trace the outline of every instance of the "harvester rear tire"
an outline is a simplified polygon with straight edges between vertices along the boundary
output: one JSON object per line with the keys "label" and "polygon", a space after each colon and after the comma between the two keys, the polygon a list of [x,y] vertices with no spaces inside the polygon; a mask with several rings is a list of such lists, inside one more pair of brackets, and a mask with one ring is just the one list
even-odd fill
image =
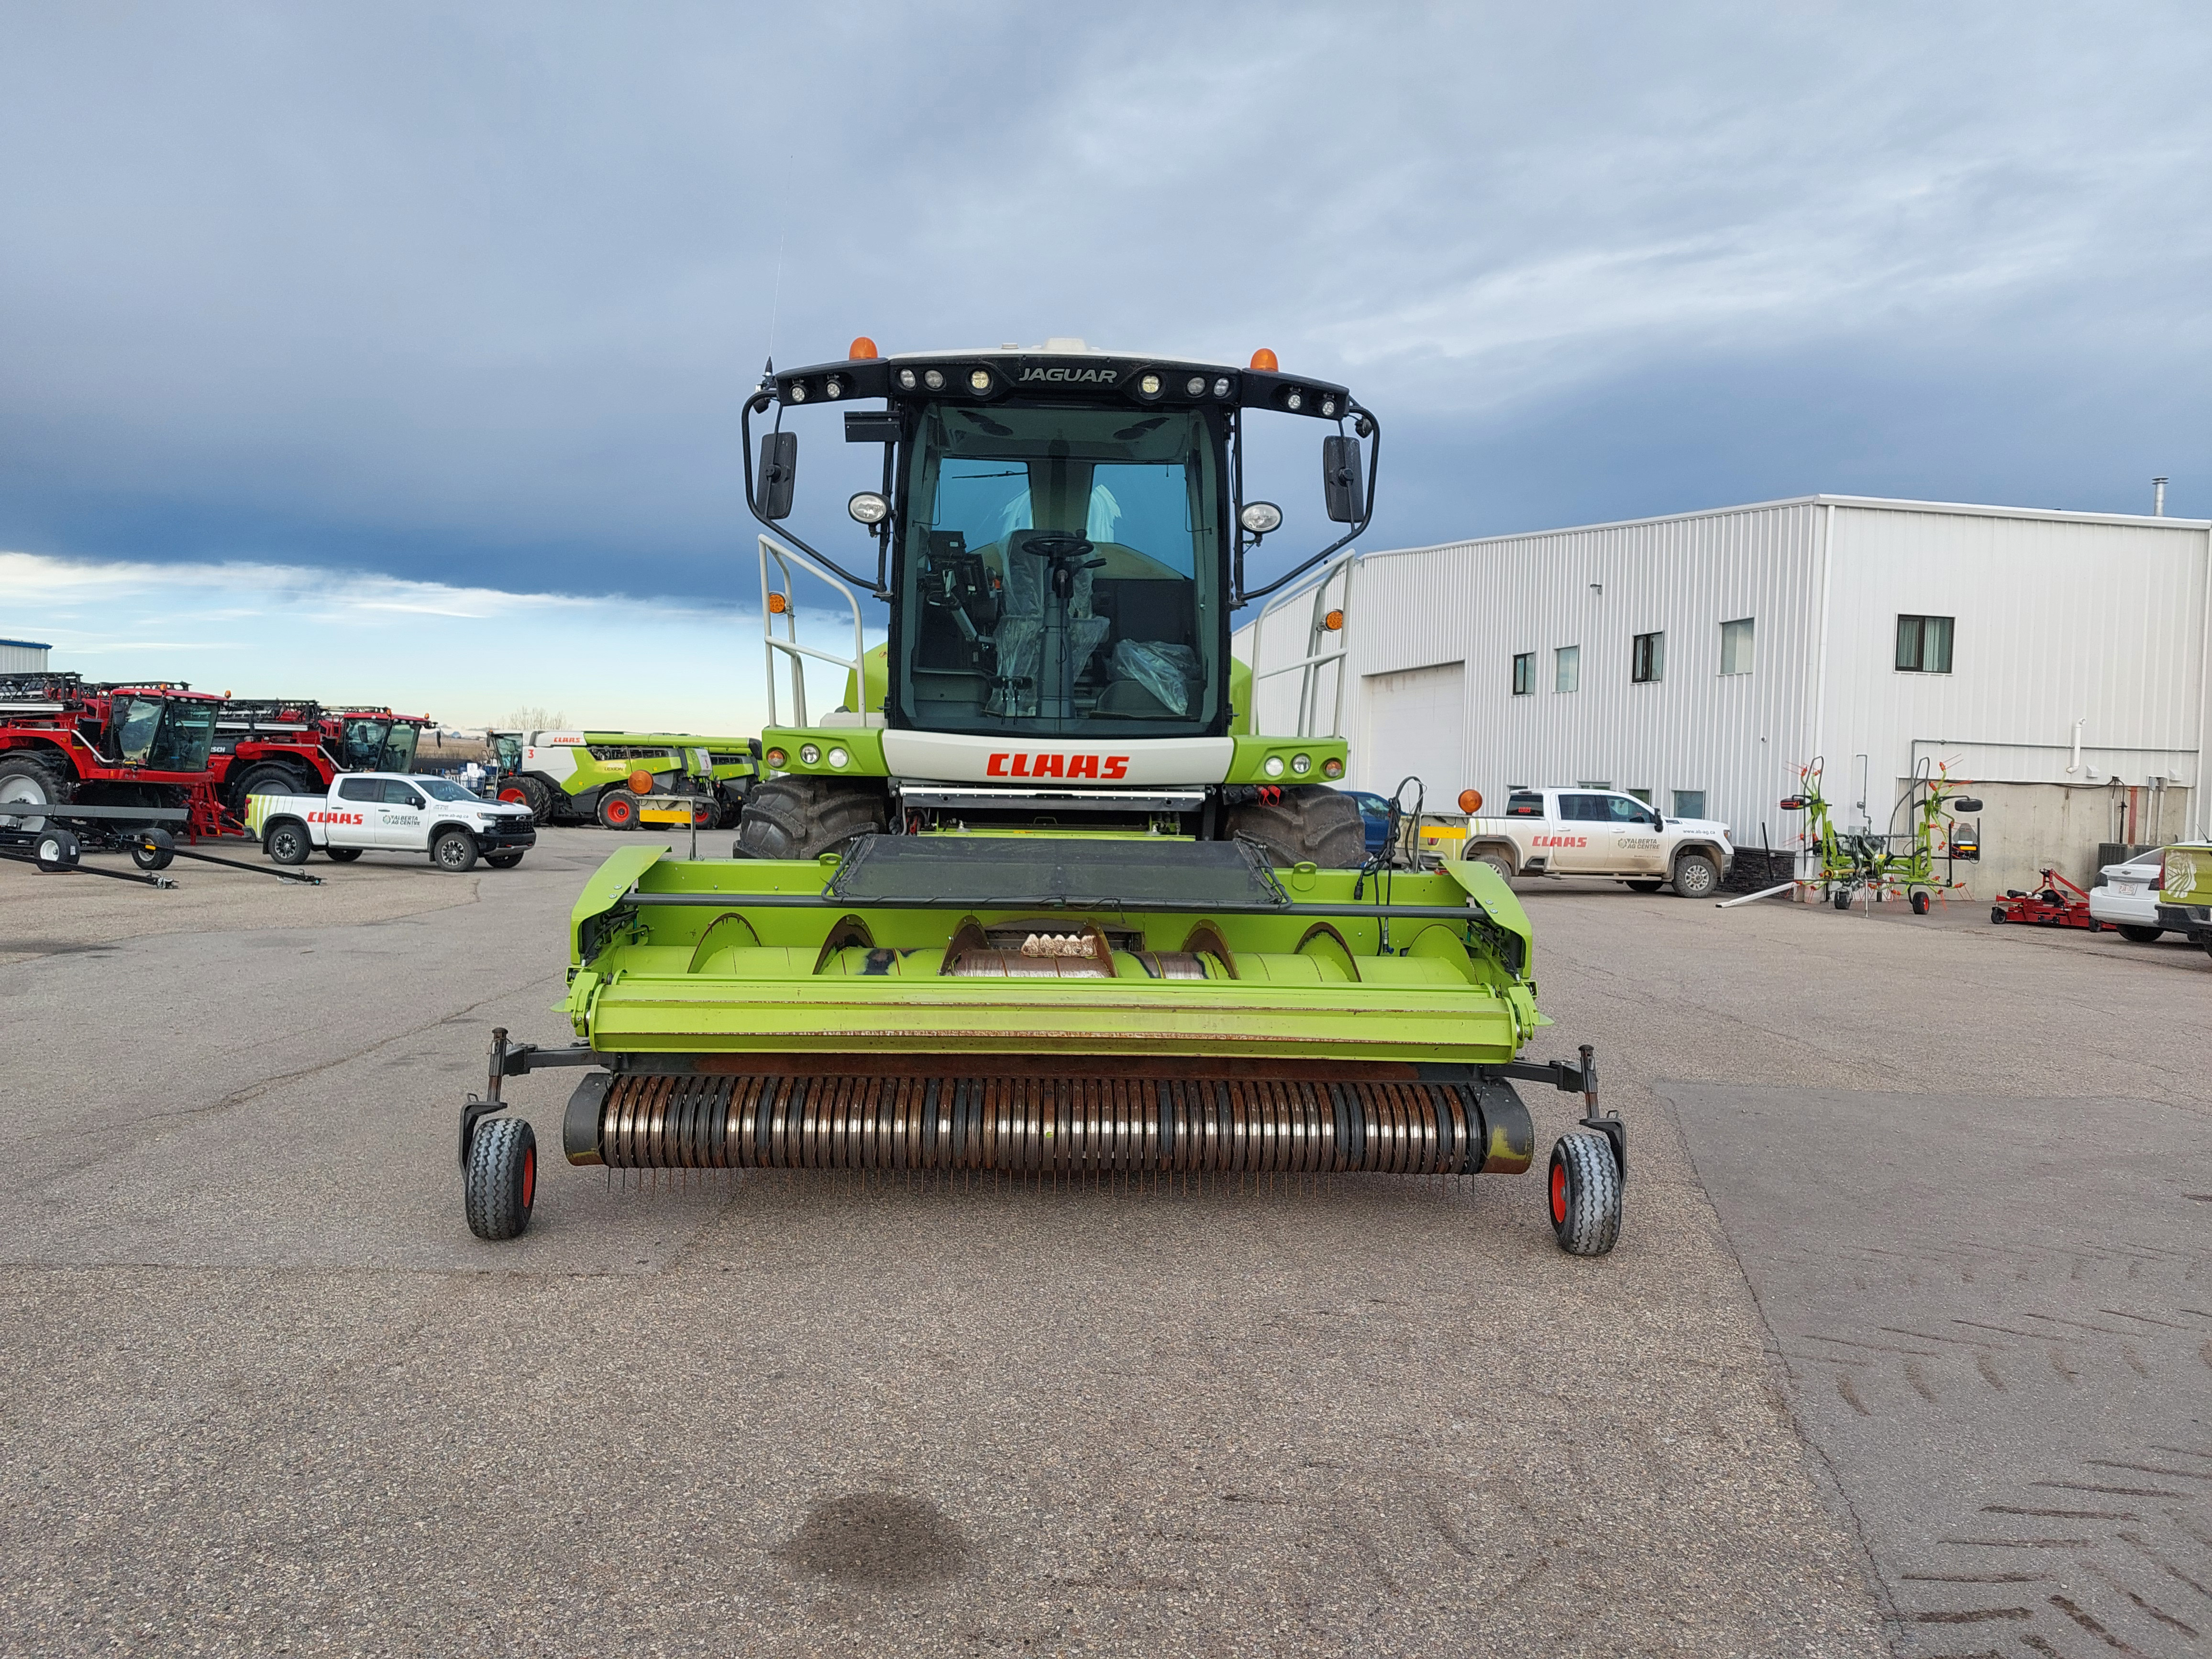
{"label": "harvester rear tire", "polygon": [[757,784],[745,802],[734,848],[736,856],[766,860],[805,860],[815,858],[861,835],[882,832],[886,825],[884,796],[873,787],[830,779],[786,775]]}
{"label": "harvester rear tire", "polygon": [[516,1238],[526,1229],[534,1203],[536,1154],[534,1129],[525,1119],[496,1115],[478,1121],[471,1140],[465,1183],[465,1210],[470,1230],[478,1237],[495,1242]]}
{"label": "harvester rear tire", "polygon": [[602,827],[618,831],[635,830],[639,823],[636,797],[621,785],[608,787],[601,793],[597,803],[596,816]]}
{"label": "harvester rear tire", "polygon": [[2147,925],[2119,924],[2117,929],[2122,938],[2132,943],[2140,944],[2154,943],[2161,937],[2164,930],[2159,927]]}
{"label": "harvester rear tire", "polygon": [[[0,755],[0,803],[63,805],[72,799],[72,781],[61,766],[32,753],[19,751]],[[45,818],[25,816],[10,820],[15,827],[33,835],[46,827]],[[9,805],[0,805],[0,815],[6,814]]]}
{"label": "harvester rear tire", "polygon": [[333,862],[348,863],[359,860],[363,849],[356,848],[334,848],[326,849],[327,855]]}
{"label": "harvester rear tire", "polygon": [[440,870],[448,873],[465,873],[474,867],[478,856],[475,838],[469,832],[460,830],[448,830],[440,834],[432,843],[430,853],[431,860]]}
{"label": "harvester rear tire", "polygon": [[1224,827],[1229,838],[1254,840],[1267,848],[1279,867],[1309,861],[1327,869],[1356,870],[1366,863],[1365,831],[1357,800],[1325,785],[1285,787],[1278,801],[1264,801],[1231,809]]}
{"label": "harvester rear tire", "polygon": [[1570,1254],[1590,1257],[1608,1253],[1618,1241],[1622,1218],[1623,1183],[1610,1142],[1602,1135],[1585,1133],[1564,1135],[1553,1145],[1547,1187],[1551,1218],[1558,1243]]}

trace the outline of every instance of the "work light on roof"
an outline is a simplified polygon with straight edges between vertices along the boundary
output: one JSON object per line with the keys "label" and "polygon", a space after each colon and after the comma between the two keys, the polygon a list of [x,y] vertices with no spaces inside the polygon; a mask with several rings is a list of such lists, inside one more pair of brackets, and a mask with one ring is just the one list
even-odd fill
{"label": "work light on roof", "polygon": [[992,377],[988,370],[979,367],[971,371],[968,380],[971,389],[978,392],[985,392],[990,391],[993,382]]}
{"label": "work light on roof", "polygon": [[902,390],[911,391],[915,389],[917,385],[917,378],[914,370],[910,368],[899,370],[898,383]]}
{"label": "work light on roof", "polygon": [[1267,501],[1255,501],[1245,504],[1240,514],[1240,521],[1246,531],[1256,536],[1270,533],[1281,526],[1283,515],[1279,507]]}
{"label": "work light on roof", "polygon": [[1202,394],[1206,387],[1204,376],[1194,375],[1187,380],[1185,389],[1187,395],[1195,397]]}
{"label": "work light on roof", "polygon": [[924,383],[927,389],[937,391],[944,389],[945,383],[945,377],[942,372],[934,368],[926,370],[923,378]]}
{"label": "work light on roof", "polygon": [[846,390],[844,381],[837,376],[830,376],[825,382],[825,395],[831,399],[841,398]]}

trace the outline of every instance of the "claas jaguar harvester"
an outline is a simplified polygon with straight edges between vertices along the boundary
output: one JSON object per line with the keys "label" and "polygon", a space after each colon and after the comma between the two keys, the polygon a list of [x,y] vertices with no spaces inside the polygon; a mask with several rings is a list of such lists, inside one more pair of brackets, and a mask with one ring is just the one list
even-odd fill
{"label": "claas jaguar harvester", "polygon": [[[489,1090],[464,1105],[459,1133],[469,1222],[483,1237],[512,1237],[526,1224],[537,1180],[533,1131],[502,1107],[501,1081],[549,1065],[589,1066],[564,1115],[568,1159],[618,1170],[803,1169],[1007,1179],[1248,1180],[1356,1172],[1453,1176],[1528,1170],[1534,1134],[1516,1079],[1584,1095],[1584,1118],[1551,1152],[1549,1212],[1560,1244],[1578,1255],[1609,1250],[1619,1230],[1626,1145],[1619,1119],[1598,1115],[1593,1057],[1540,1065],[1517,1058],[1539,1027],[1530,923],[1504,881],[1480,862],[1406,872],[1369,862],[1339,739],[1253,732],[1249,675],[1229,653],[1231,614],[1322,563],[1369,523],[1379,428],[1343,387],[1282,372],[1266,351],[1247,368],[1095,351],[1081,343],[884,358],[863,338],[845,360],[766,376],[744,408],[748,501],[758,520],[772,720],[730,860],[679,860],[656,846],[619,850],[592,877],[573,911],[567,1013],[581,1043],[544,1049],[493,1036]],[[1331,544],[1265,584],[1247,579],[1246,556],[1283,514],[1243,495],[1245,427],[1262,413],[1320,423]],[[872,547],[872,573],[854,573],[789,532],[799,452],[787,420],[827,404],[842,416],[845,441],[881,447],[880,483],[848,503]],[[798,576],[839,595],[852,615],[851,654],[799,642]],[[803,662],[843,668],[846,705],[810,719]],[[887,605],[887,641],[863,648],[863,598]]]}

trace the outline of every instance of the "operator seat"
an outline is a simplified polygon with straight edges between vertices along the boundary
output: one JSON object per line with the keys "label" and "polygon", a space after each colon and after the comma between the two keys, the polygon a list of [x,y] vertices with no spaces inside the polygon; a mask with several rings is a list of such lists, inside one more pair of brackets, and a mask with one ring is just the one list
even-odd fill
{"label": "operator seat", "polygon": [[[1007,534],[1001,559],[1004,607],[993,634],[998,673],[1005,681],[1026,680],[1027,685],[1006,685],[994,696],[992,712],[1002,715],[1035,715],[1040,708],[1042,633],[1050,603],[1050,562],[1026,551],[1027,541],[1042,532],[1025,528]],[[1111,628],[1110,619],[1092,614],[1093,572],[1078,566],[1067,605],[1066,650],[1078,679]]]}

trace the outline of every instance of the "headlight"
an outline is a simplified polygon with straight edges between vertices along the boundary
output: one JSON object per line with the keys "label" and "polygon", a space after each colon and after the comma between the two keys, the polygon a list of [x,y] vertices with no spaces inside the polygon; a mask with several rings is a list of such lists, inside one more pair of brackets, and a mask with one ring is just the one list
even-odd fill
{"label": "headlight", "polygon": [[1291,769],[1293,773],[1302,775],[1305,775],[1310,769],[1311,763],[1310,758],[1307,754],[1299,753],[1293,756],[1291,762]]}
{"label": "headlight", "polygon": [[1147,398],[1158,398],[1161,393],[1164,386],[1161,377],[1158,373],[1147,372],[1140,376],[1138,384],[1138,389],[1140,394]]}
{"label": "headlight", "polygon": [[802,763],[810,766],[817,764],[821,759],[821,751],[818,746],[811,743],[802,744],[799,752],[799,757]]}
{"label": "headlight", "polygon": [[828,760],[830,767],[842,769],[848,764],[850,758],[848,751],[842,747],[831,747],[828,753]]}
{"label": "headlight", "polygon": [[845,389],[844,383],[841,379],[832,376],[825,382],[825,395],[832,400],[842,397]]}
{"label": "headlight", "polygon": [[1265,760],[1262,769],[1268,777],[1280,777],[1285,773],[1285,763],[1283,757],[1279,755],[1271,755]]}
{"label": "headlight", "polygon": [[854,494],[848,501],[848,514],[857,523],[872,527],[881,523],[889,516],[890,504],[882,495],[870,490]]}
{"label": "headlight", "polygon": [[1218,398],[1225,398],[1230,394],[1231,383],[1228,378],[1224,376],[1215,379],[1213,385],[1213,394]]}
{"label": "headlight", "polygon": [[1300,392],[1294,390],[1286,394],[1285,405],[1290,410],[1296,411],[1303,406],[1304,394]]}

